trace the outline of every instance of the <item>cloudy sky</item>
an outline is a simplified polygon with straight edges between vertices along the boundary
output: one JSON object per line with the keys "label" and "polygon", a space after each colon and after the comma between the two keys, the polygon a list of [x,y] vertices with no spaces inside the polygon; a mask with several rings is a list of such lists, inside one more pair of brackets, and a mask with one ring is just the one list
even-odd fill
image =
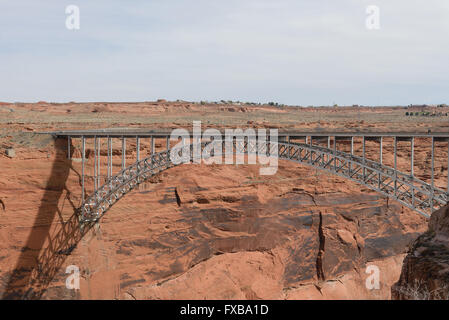
{"label": "cloudy sky", "polygon": [[[217,0],[137,0],[129,1],[107,0],[0,0],[0,101],[146,101],[160,98],[194,100],[234,100],[258,102],[274,101],[285,104],[304,105],[360,104],[380,105],[449,103],[449,0],[443,0]],[[373,4],[380,8],[380,30],[366,29],[366,7]],[[80,10],[80,30],[66,29],[67,5],[77,5]]]}

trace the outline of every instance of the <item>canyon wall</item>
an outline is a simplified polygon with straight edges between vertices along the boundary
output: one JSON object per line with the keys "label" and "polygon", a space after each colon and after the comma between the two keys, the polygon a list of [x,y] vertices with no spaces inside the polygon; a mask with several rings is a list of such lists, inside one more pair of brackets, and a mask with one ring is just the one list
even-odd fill
{"label": "canyon wall", "polygon": [[449,205],[433,213],[430,220],[428,230],[411,244],[406,257],[404,260],[401,275],[399,280],[392,288],[392,295],[393,299],[404,300],[449,300]]}
{"label": "canyon wall", "polygon": [[[187,164],[167,170],[143,184],[114,205],[99,223],[80,231],[75,212],[81,201],[79,148],[72,146],[72,160],[67,159],[65,139],[55,141],[45,136],[30,136],[15,144],[16,155],[13,159],[1,154],[0,198],[6,208],[0,210],[0,295],[7,299],[323,299],[390,299],[391,285],[399,279],[401,264],[408,244],[425,231],[426,220],[417,214],[353,182],[291,162],[281,161],[276,176],[260,176],[258,165],[205,165]],[[65,283],[67,278],[66,267],[77,266],[81,273],[80,290],[67,290]],[[365,286],[368,265],[376,265],[380,272],[380,288],[370,290]],[[92,173],[93,161],[91,156],[87,162],[87,171]],[[114,172],[119,171],[119,162],[115,160]],[[130,148],[128,157],[135,156]]]}

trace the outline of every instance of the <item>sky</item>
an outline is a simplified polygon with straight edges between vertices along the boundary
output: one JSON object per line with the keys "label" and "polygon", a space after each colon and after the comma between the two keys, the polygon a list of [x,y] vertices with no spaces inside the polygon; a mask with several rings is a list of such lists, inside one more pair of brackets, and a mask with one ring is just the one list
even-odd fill
{"label": "sky", "polygon": [[[153,101],[162,98],[169,100],[210,101],[228,100],[250,102],[275,102],[292,105],[396,105],[449,103],[449,1],[443,0],[167,0],[137,0],[129,1],[107,0],[0,0],[0,101],[15,102]],[[69,30],[66,26],[66,8],[74,4],[80,9],[80,30]],[[372,4],[379,8],[379,29],[371,30],[366,27],[367,9]]]}

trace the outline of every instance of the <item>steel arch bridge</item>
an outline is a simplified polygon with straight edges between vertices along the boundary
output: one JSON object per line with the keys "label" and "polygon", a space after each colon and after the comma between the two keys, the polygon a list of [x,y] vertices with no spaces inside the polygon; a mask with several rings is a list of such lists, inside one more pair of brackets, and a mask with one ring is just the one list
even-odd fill
{"label": "steel arch bridge", "polygon": [[[221,152],[212,156],[222,157],[229,153],[247,155],[255,154],[267,157],[274,156],[279,159],[291,161],[325,171],[356,182],[396,201],[428,218],[433,211],[449,203],[449,177],[448,181],[448,189],[444,190],[435,186],[434,159],[435,142],[440,141],[449,142],[449,134],[381,133],[336,133],[313,132],[309,133],[285,132],[278,134],[278,141],[267,140],[262,143],[249,139],[232,139],[232,150],[225,149],[225,140],[193,143],[170,149],[170,133],[158,131],[145,132],[98,130],[96,131],[76,131],[51,133],[56,136],[68,138],[69,155],[72,138],[82,138],[82,202],[79,212],[80,223],[87,223],[97,221],[119,200],[141,183],[163,171],[180,164],[196,160],[205,148],[217,143]],[[430,183],[421,180],[414,173],[414,143],[416,137],[431,139],[431,154]],[[95,172],[94,177],[95,186],[93,192],[85,198],[84,178],[85,144],[87,139],[94,139]],[[397,141],[409,141],[411,149],[410,173],[400,172],[397,167]],[[100,185],[100,146],[99,142],[101,138],[108,138],[108,158],[107,177],[104,184]],[[112,176],[112,141],[115,137],[122,140],[122,170]],[[384,137],[392,137],[394,146],[394,168],[384,165],[382,159]],[[125,165],[126,137],[136,139],[136,148],[137,160],[128,166]],[[379,142],[379,161],[368,160],[365,155],[365,143],[369,140]],[[140,139],[151,138],[151,155],[141,160],[139,159]],[[363,138],[363,155],[354,155],[354,138]],[[155,153],[155,139],[165,139],[167,143],[165,151]],[[351,152],[345,152],[337,149],[337,141],[351,141]],[[327,142],[327,146],[312,143],[315,142]],[[180,159],[179,153],[182,153],[184,158]],[[331,148],[331,137],[333,142],[333,148]],[[305,139],[303,143],[296,140]]]}

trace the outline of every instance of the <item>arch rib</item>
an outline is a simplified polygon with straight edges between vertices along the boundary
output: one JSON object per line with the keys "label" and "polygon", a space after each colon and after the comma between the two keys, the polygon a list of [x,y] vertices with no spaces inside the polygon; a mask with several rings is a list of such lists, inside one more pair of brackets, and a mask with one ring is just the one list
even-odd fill
{"label": "arch rib", "polygon": [[[444,191],[416,178],[415,176],[406,174],[377,162],[351,154],[319,146],[300,143],[278,142],[274,144],[270,142],[265,142],[261,145],[250,145],[245,141],[243,147],[243,153],[262,153],[268,156],[267,151],[273,147],[277,147],[277,155],[279,159],[287,160],[306,165],[352,180],[399,202],[403,205],[427,217],[436,209],[448,203],[448,194]],[[80,209],[80,222],[91,222],[99,219],[119,200],[138,185],[162,171],[166,170],[176,165],[181,158],[171,159],[170,154],[179,154],[182,148],[187,156],[180,164],[194,160],[193,144],[167,150],[154,154],[123,169],[95,191],[82,205]],[[234,140],[232,153],[242,153],[242,146],[237,146]],[[210,143],[201,142],[201,150]],[[224,156],[225,152],[214,156]]]}

